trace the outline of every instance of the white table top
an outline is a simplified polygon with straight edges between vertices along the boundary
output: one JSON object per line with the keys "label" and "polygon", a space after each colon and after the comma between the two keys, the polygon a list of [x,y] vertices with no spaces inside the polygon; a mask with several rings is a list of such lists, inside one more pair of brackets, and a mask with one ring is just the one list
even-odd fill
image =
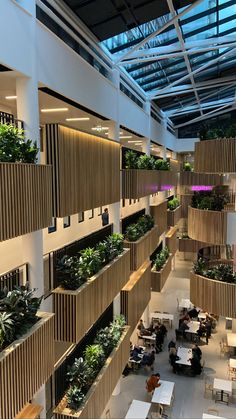
{"label": "white table top", "polygon": [[161,313],[154,313],[156,312],[150,314],[150,316],[151,320],[152,318],[161,319],[174,320],[174,316],[173,314]]}
{"label": "white table top", "polygon": [[236,347],[236,333],[227,333],[227,340],[228,346],[235,347]]}
{"label": "white table top", "polygon": [[152,398],[152,403],[160,403],[166,405],[170,405],[175,383],[173,382],[160,380],[160,387],[157,387],[154,392]]}
{"label": "white table top", "polygon": [[191,308],[192,305],[190,299],[181,299],[180,304],[179,302],[179,307],[183,308],[187,308],[187,309]]}
{"label": "white table top", "polygon": [[154,334],[152,335],[148,336],[150,335],[143,335],[142,334],[141,339],[155,341],[156,339],[156,335]]}
{"label": "white table top", "polygon": [[236,368],[236,359],[230,358],[229,362],[229,366],[233,368]]}
{"label": "white table top", "polygon": [[231,380],[227,380],[215,378],[214,380],[213,387],[216,390],[222,390],[231,394],[232,392],[232,382]]}
{"label": "white table top", "polygon": [[189,328],[190,329],[186,329],[185,332],[192,333],[196,334],[199,328],[200,324],[200,322],[196,321],[191,321],[187,324]]}
{"label": "white table top", "polygon": [[177,354],[181,359],[176,361],[176,363],[183,365],[191,366],[191,361],[190,363],[189,359],[192,358],[192,349],[183,347],[178,347]]}
{"label": "white table top", "polygon": [[151,405],[151,403],[149,403],[137,400],[133,400],[125,417],[125,419],[135,419],[139,418],[142,419],[146,419],[147,416],[149,412]]}
{"label": "white table top", "polygon": [[225,418],[213,415],[207,413],[203,413],[202,418],[203,419],[214,419],[212,418],[217,419],[225,419]]}
{"label": "white table top", "polygon": [[201,311],[198,315],[198,318],[201,319],[205,320],[206,318],[206,313],[202,312]]}

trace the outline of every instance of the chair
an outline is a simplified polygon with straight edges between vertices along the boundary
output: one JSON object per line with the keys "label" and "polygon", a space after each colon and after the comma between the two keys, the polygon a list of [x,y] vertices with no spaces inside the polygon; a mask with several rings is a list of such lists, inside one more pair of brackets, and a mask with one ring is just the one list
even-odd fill
{"label": "chair", "polygon": [[229,394],[223,391],[216,391],[216,394],[215,403],[224,403],[228,405],[229,403]]}
{"label": "chair", "polygon": [[214,407],[210,407],[207,409],[207,413],[212,414],[216,416],[219,416],[219,410],[217,409],[213,406]]}
{"label": "chair", "polygon": [[183,341],[183,335],[184,337],[183,332],[183,331],[178,329],[175,329],[176,340],[180,340]]}
{"label": "chair", "polygon": [[213,400],[213,390],[214,392],[213,386],[213,382],[208,379],[210,378],[206,378],[205,380],[205,384],[204,397],[205,398],[207,394],[207,392],[211,392],[211,397]]}
{"label": "chair", "polygon": [[155,411],[151,412],[151,419],[159,419],[164,418],[168,419],[168,414],[167,416],[164,412],[164,409],[162,405],[160,404],[158,408],[158,411]]}

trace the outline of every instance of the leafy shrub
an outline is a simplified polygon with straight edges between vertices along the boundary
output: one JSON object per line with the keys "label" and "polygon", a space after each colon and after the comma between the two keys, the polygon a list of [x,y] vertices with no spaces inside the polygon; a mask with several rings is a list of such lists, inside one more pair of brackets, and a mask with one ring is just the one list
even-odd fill
{"label": "leafy shrub", "polygon": [[199,134],[200,134],[200,139],[203,140],[219,139],[228,138],[236,138],[236,124],[233,124],[227,128],[218,127],[214,128],[209,128],[209,126],[204,126],[201,130]]}
{"label": "leafy shrub", "polygon": [[164,249],[161,250],[159,254],[157,254],[156,259],[154,261],[154,267],[156,271],[160,271],[166,262],[169,256],[169,250],[167,246],[165,246]]}
{"label": "leafy shrub", "polygon": [[37,162],[38,149],[35,141],[34,144],[31,140],[25,139],[23,130],[17,128],[12,125],[4,124],[0,124],[0,162],[10,162],[33,163]]}
{"label": "leafy shrub", "polygon": [[172,211],[176,209],[180,204],[180,203],[179,199],[175,197],[176,198],[171,199],[173,200],[168,201],[168,209]]}
{"label": "leafy shrub", "polygon": [[138,167],[138,158],[137,153],[131,150],[127,150],[125,154],[125,165],[126,169],[137,169]]}
{"label": "leafy shrub", "polygon": [[138,219],[137,223],[132,224],[127,227],[125,234],[125,239],[132,242],[137,240],[141,237],[154,226],[154,218],[149,215],[143,215]]}
{"label": "leafy shrub", "polygon": [[33,296],[35,289],[29,290],[28,284],[25,286],[17,287],[12,291],[8,291],[5,288],[0,295],[0,351],[2,350],[29,330],[38,320],[37,313],[41,303],[42,298],[37,298]]}
{"label": "leafy shrub", "polygon": [[233,266],[229,264],[220,264],[207,268],[206,263],[202,260],[204,259],[199,259],[194,265],[194,272],[199,275],[206,277],[210,279],[214,279],[220,281],[228,283],[236,283],[236,276],[234,272],[233,271]]}
{"label": "leafy shrub", "polygon": [[99,330],[93,344],[86,346],[84,353],[84,358],[76,358],[72,366],[68,367],[67,380],[69,384],[69,388],[66,392],[67,406],[73,410],[78,410],[83,402],[86,394],[101,369],[105,363],[107,357],[108,357],[119,341],[125,326],[124,316],[121,315],[116,317],[110,324],[108,327]]}
{"label": "leafy shrub", "polygon": [[123,245],[124,241],[124,238],[122,234],[114,233],[105,240],[97,244],[96,248],[86,248],[76,255],[70,257],[66,255],[57,261],[57,272],[59,283],[64,289],[75,290],[77,289],[91,277],[97,273],[101,268],[109,262],[115,259],[118,255],[122,253],[124,249]]}
{"label": "leafy shrub", "polygon": [[195,192],[192,198],[191,206],[194,208],[210,210],[215,211],[221,211],[223,210],[225,205],[229,202],[229,196],[225,193],[220,193],[216,191],[212,190],[214,191]]}
{"label": "leafy shrub", "polygon": [[183,165],[183,171],[192,171],[192,166],[189,162],[185,162]]}
{"label": "leafy shrub", "polygon": [[153,169],[155,163],[155,159],[154,158],[147,155],[142,155],[138,157],[137,161],[137,165],[138,169],[142,169],[151,170]]}

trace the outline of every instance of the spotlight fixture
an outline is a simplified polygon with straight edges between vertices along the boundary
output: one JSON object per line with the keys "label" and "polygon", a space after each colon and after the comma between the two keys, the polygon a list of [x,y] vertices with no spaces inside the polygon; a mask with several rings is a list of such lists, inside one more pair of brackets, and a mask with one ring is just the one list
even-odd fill
{"label": "spotlight fixture", "polygon": [[41,109],[41,112],[44,113],[57,112],[61,112],[68,111],[68,108],[64,107],[66,108],[45,108]]}
{"label": "spotlight fixture", "polygon": [[74,118],[66,118],[66,121],[87,121],[91,119],[88,117],[76,117]]}
{"label": "spotlight fixture", "polygon": [[93,127],[92,126],[91,130],[99,132],[101,132],[105,130],[106,130],[110,129],[108,127],[104,127],[100,125],[98,125]]}

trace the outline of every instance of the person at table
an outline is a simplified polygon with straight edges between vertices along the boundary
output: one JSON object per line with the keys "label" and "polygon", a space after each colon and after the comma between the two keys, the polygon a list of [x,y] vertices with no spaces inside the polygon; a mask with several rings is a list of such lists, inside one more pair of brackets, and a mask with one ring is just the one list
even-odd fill
{"label": "person at table", "polygon": [[155,351],[153,350],[149,353],[144,353],[143,358],[141,362],[142,365],[150,367],[152,369],[153,369],[153,365],[155,360]]}
{"label": "person at table", "polygon": [[179,329],[181,325],[184,321],[190,322],[189,321],[191,320],[189,315],[186,311],[186,315],[185,313],[179,320]]}
{"label": "person at table", "polygon": [[168,344],[168,350],[169,352],[171,348],[176,348],[176,342],[174,338],[172,338]]}
{"label": "person at table", "polygon": [[177,356],[177,351],[176,347],[172,347],[170,348],[169,357],[169,361],[172,367],[173,371],[175,374],[179,372],[180,370],[180,365],[175,363],[177,362],[176,361],[180,359],[178,355]]}
{"label": "person at table", "polygon": [[167,334],[167,329],[164,324],[161,324],[159,328],[159,329],[163,336],[164,338]]}
{"label": "person at table", "polygon": [[202,357],[202,352],[198,345],[196,343],[194,346],[193,344],[192,351],[193,357],[195,357],[200,361]]}
{"label": "person at table", "polygon": [[200,338],[206,333],[206,329],[204,323],[202,322],[200,322],[199,329],[197,330],[197,334]]}
{"label": "person at table", "polygon": [[159,326],[158,325],[155,329],[156,339],[155,345],[156,351],[156,353],[158,353],[162,351],[162,346],[164,342],[164,337],[162,332],[161,331]]}
{"label": "person at table", "polygon": [[200,361],[197,357],[192,357],[191,359],[190,357],[191,369],[192,373],[195,377],[195,375],[200,375],[202,370],[202,367]]}
{"label": "person at table", "polygon": [[148,393],[153,393],[155,389],[161,385],[159,381],[160,381],[160,374],[158,373],[154,374],[152,374],[146,382],[146,389]]}
{"label": "person at table", "polygon": [[130,358],[135,361],[139,361],[140,359],[139,355],[143,352],[143,349],[138,346],[134,346],[134,347],[130,352]]}
{"label": "person at table", "polygon": [[197,310],[195,305],[191,310],[188,311],[188,314],[191,319],[193,318],[197,318],[200,311],[201,310]]}
{"label": "person at table", "polygon": [[210,319],[207,318],[205,323],[206,337],[206,343],[208,346],[208,341],[211,336],[212,329],[212,325]]}
{"label": "person at table", "polygon": [[141,318],[137,327],[138,332],[140,336],[144,336],[144,335],[148,336],[151,335],[151,332],[144,327],[143,321]]}
{"label": "person at table", "polygon": [[185,331],[189,329],[188,322],[187,320],[184,320],[181,324],[179,328],[179,329],[183,334],[184,337],[186,337]]}

